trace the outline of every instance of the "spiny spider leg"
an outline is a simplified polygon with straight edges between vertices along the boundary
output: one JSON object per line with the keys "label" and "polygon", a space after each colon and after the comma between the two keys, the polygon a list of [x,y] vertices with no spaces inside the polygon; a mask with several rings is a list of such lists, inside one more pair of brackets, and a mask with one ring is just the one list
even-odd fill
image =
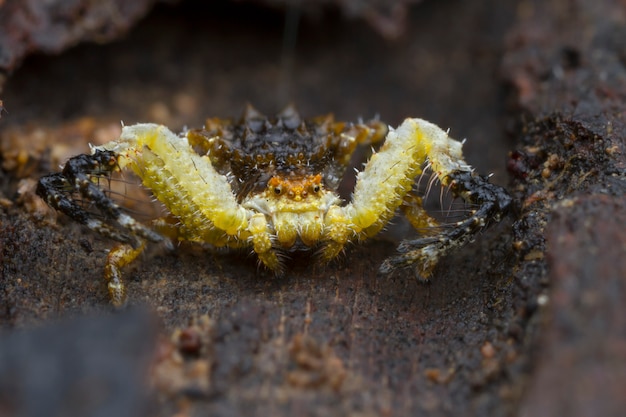
{"label": "spiny spider leg", "polygon": [[423,279],[428,279],[439,259],[455,248],[464,245],[474,237],[478,232],[486,227],[489,221],[499,221],[510,208],[512,200],[508,193],[501,187],[490,183],[486,177],[475,175],[467,171],[456,171],[449,174],[450,188],[453,194],[463,199],[466,203],[478,205],[478,209],[468,218],[456,223],[453,228],[442,232],[437,236],[430,236],[401,242],[397,249],[402,254],[390,258],[384,261],[380,268],[381,273],[389,273],[399,268],[405,268],[412,265],[417,265],[419,276]]}
{"label": "spiny spider leg", "polygon": [[[128,215],[114,202],[105,193],[91,178],[95,176],[108,174],[117,168],[117,158],[114,152],[97,150],[93,155],[79,155],[68,160],[62,172],[45,176],[40,179],[37,189],[37,194],[41,197],[52,207],[60,211],[91,229],[103,235],[124,243],[128,243],[136,247],[141,245],[141,238],[156,242],[163,240],[162,236],[138,222]],[[126,234],[98,219],[70,199],[68,191],[78,192],[83,198],[91,202],[108,218],[112,219],[131,234]]]}
{"label": "spiny spider leg", "polygon": [[437,220],[430,216],[423,206],[423,197],[419,196],[413,189],[404,197],[402,205],[400,207],[405,216],[415,230],[423,234],[431,234],[438,233],[441,226],[437,221]]}

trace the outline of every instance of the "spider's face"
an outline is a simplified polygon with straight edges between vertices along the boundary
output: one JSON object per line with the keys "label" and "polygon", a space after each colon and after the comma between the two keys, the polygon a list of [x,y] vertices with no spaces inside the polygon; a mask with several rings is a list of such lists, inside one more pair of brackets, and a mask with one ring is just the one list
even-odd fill
{"label": "spider's face", "polygon": [[248,199],[248,204],[243,204],[249,206],[251,201],[256,207],[262,207],[258,211],[273,217],[278,214],[285,213],[303,214],[304,213],[314,213],[321,216],[326,213],[331,205],[339,204],[340,199],[335,192],[328,190],[323,186],[321,174],[316,174],[303,177],[297,177],[293,176],[287,177],[277,175],[271,178],[268,182],[267,188],[262,192]]}
{"label": "spider's face", "polygon": [[279,243],[286,248],[292,248],[298,240],[307,246],[312,246],[318,243],[323,233],[325,216],[331,206],[338,205],[340,201],[339,197],[332,191],[325,189],[322,183],[322,174],[304,176],[286,175],[275,175],[268,182],[266,189],[259,193],[251,196],[243,202],[243,206],[265,215],[274,232]]}
{"label": "spider's face", "polygon": [[321,182],[322,178],[321,174],[307,176],[303,178],[286,177],[277,175],[272,177],[268,182],[268,188],[266,192],[268,198],[276,200],[279,206],[285,207],[283,211],[303,212],[309,210],[308,206],[315,207],[323,193]]}

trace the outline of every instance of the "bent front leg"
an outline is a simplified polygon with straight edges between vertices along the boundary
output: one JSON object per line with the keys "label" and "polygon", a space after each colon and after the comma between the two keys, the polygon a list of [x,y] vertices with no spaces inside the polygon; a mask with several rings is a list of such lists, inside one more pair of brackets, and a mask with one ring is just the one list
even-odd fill
{"label": "bent front leg", "polygon": [[416,119],[406,119],[396,130],[391,128],[379,152],[372,155],[363,172],[358,174],[352,203],[345,207],[345,211],[359,230],[367,236],[375,235],[395,215],[395,211],[412,188],[418,175],[422,173],[424,166],[428,167],[442,184],[447,185],[451,174],[455,172],[471,172],[471,168],[463,159],[461,143],[449,137],[447,133],[437,126],[427,121]]}
{"label": "bent front leg", "polygon": [[451,173],[448,177],[451,191],[456,196],[464,200],[468,205],[478,207],[470,216],[435,236],[429,236],[401,242],[398,248],[400,255],[389,258],[380,267],[381,273],[389,273],[397,269],[416,265],[417,276],[425,280],[429,278],[440,259],[456,248],[464,245],[473,239],[475,235],[485,228],[489,223],[499,222],[511,207],[512,199],[506,190],[499,186],[489,183],[487,177],[472,174],[471,172],[460,171]]}
{"label": "bent front leg", "polygon": [[248,212],[238,204],[237,200],[226,177],[215,170],[207,156],[198,155],[190,145],[186,137],[177,136],[164,126],[152,124],[139,124],[125,127],[119,139],[96,149],[106,151],[112,151],[119,155],[118,162],[121,168],[128,166],[142,179],[143,184],[150,188],[153,194],[166,205],[169,211],[184,221],[190,219],[187,225],[189,230],[199,230],[198,235],[202,235],[204,229],[210,234],[212,229],[217,228],[229,236],[246,237],[240,235],[242,231],[247,229]]}

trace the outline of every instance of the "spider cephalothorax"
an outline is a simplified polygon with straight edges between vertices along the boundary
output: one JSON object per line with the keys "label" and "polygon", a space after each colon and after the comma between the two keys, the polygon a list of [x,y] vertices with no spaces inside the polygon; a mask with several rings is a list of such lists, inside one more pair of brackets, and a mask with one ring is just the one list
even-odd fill
{"label": "spider cephalothorax", "polygon": [[298,179],[308,176],[321,175],[325,187],[335,191],[357,145],[381,140],[387,132],[387,126],[380,121],[372,121],[366,124],[350,124],[334,121],[332,115],[322,116],[309,120],[303,120],[292,106],[288,107],[272,119],[268,119],[249,105],[239,121],[212,118],[206,121],[204,129],[191,130],[187,134],[188,141],[198,153],[209,156],[212,164],[217,171],[226,176],[240,202],[251,193],[264,189],[271,178]]}
{"label": "spider cephalothorax", "polygon": [[[282,253],[316,247],[323,263],[335,258],[348,242],[361,241],[377,234],[401,208],[416,229],[438,225],[421,206],[422,198],[415,193],[415,181],[425,169],[431,170],[434,178],[464,200],[476,207],[465,219],[425,237],[400,243],[398,256],[390,258],[381,267],[382,273],[416,264],[416,274],[428,278],[440,258],[451,249],[466,242],[489,222],[499,220],[510,204],[510,197],[503,189],[489,183],[486,178],[474,174],[462,156],[461,145],[436,126],[421,119],[407,119],[395,130],[376,120],[355,124],[336,122],[331,115],[304,121],[291,106],[271,120],[249,106],[239,121],[208,119],[204,128],[176,135],[162,125],[142,124],[125,127],[119,139],[95,148],[92,155],[80,155],[69,160],[61,173],[45,176],[39,182],[38,193],[53,207],[93,229],[123,243],[110,252],[105,271],[113,304],[120,305],[126,300],[120,269],[142,253],[146,241],[169,239],[206,243],[214,246],[251,247],[263,265],[277,272],[283,269]],[[114,171],[130,169],[165,207],[174,221],[156,222],[156,230],[136,221],[117,205],[99,185],[98,179]],[[356,146],[379,142],[384,138],[384,142],[359,173],[351,201],[344,203],[336,191]],[[72,197],[76,194],[93,204],[103,216],[95,218]]]}

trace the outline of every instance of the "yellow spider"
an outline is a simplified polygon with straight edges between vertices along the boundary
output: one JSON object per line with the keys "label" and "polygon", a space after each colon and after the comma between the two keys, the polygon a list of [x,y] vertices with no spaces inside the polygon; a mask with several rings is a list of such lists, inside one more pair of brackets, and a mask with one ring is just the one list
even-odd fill
{"label": "yellow spider", "polygon": [[[510,205],[511,199],[504,189],[489,183],[486,178],[474,174],[462,155],[462,145],[437,126],[424,120],[408,118],[395,130],[378,121],[353,124],[335,121],[331,115],[304,121],[293,107],[288,107],[273,119],[267,118],[249,106],[240,121],[208,119],[203,129],[192,130],[176,135],[160,124],[140,124],[124,127],[120,138],[93,149],[92,155],[80,155],[69,160],[61,173],[50,174],[40,179],[37,192],[51,206],[90,228],[122,243],[110,251],[104,268],[112,303],[117,306],[124,305],[126,296],[120,268],[135,260],[144,249],[147,241],[180,240],[204,243],[219,247],[252,248],[263,265],[278,273],[282,272],[284,255],[296,250],[316,248],[321,262],[328,262],[337,256],[348,242],[362,241],[375,235],[386,226],[400,207],[416,230],[431,230],[425,237],[401,242],[399,254],[386,260],[379,270],[383,273],[414,265],[416,275],[427,280],[441,257],[451,249],[467,242],[490,221],[499,221]],[[149,227],[137,221],[110,198],[97,180],[123,169],[130,169],[165,207],[174,221],[160,221]],[[443,228],[426,213],[415,187],[416,179],[427,169],[444,186],[475,208],[465,219]],[[357,146],[374,144],[385,138],[384,142],[358,174],[351,201],[345,203],[338,195],[337,188]],[[78,200],[87,201],[98,209],[102,216],[96,216]]]}

